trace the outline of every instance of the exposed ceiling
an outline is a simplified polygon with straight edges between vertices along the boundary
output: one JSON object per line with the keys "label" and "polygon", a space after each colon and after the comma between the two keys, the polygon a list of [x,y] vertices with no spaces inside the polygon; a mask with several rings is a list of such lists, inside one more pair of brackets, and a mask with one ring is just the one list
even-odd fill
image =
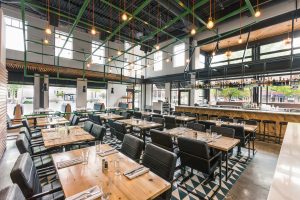
{"label": "exposed ceiling", "polygon": [[[288,32],[291,33],[292,29],[292,20],[288,21],[270,26],[257,30],[251,32],[249,38],[249,42],[251,42],[269,38],[280,35],[285,34],[288,36]],[[244,33],[241,35],[244,43],[240,44],[238,43],[239,37],[239,35],[222,40],[219,41],[219,49],[223,49],[229,47],[245,44],[247,39],[248,33]],[[208,52],[212,52],[215,49],[217,42],[215,42],[203,46],[202,45],[201,50]],[[295,20],[294,29],[295,31],[300,30],[300,20]]]}
{"label": "exposed ceiling", "polygon": [[[193,5],[202,1],[199,0],[183,0],[179,1],[173,0],[152,0],[137,16],[140,20],[133,19],[122,29],[120,33],[122,37],[136,41],[141,40],[141,37],[146,36],[155,31],[159,28],[164,26],[179,15],[187,10],[177,2],[183,3],[187,8],[192,9]],[[82,21],[91,23],[92,21],[93,6],[94,8],[94,13],[95,25],[103,36],[109,35],[102,30],[112,31],[120,25],[120,18],[123,9],[132,14],[145,0],[91,0],[89,5],[81,18]],[[144,43],[152,46],[157,43],[174,37],[179,37],[188,34],[192,24],[193,24],[193,15],[189,13],[164,30],[166,32],[159,32],[158,34],[143,40]],[[50,0],[50,10],[54,11],[58,11],[62,14],[75,18],[79,11],[83,3],[83,0]],[[240,0],[211,0],[213,16],[216,20],[240,8]],[[26,10],[36,14],[45,20],[47,16],[45,9],[47,6],[47,0],[31,0],[26,2]],[[195,10],[194,13],[205,22],[206,22],[209,16],[210,0],[201,0],[206,3]],[[280,0],[260,0],[259,2],[261,6],[267,6],[277,2]],[[72,24],[73,21],[62,16],[60,18],[62,24]],[[199,21],[201,20],[194,18],[194,24],[198,27],[205,26]],[[10,5],[19,6],[15,2],[15,0],[1,0],[2,3],[15,3]],[[80,23],[77,25],[89,31],[91,27],[87,26],[86,23]],[[249,0],[255,8],[257,0]],[[244,14],[251,16],[250,12],[248,9]],[[242,0],[242,5],[246,4],[244,0]],[[40,6],[40,7],[33,6],[33,4]],[[111,5],[116,6],[114,9]],[[144,24],[142,21],[148,22]]]}

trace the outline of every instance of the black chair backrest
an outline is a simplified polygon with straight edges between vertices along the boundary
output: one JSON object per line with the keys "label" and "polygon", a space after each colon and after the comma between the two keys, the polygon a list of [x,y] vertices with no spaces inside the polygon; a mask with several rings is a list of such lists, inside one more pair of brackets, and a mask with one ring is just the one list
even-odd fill
{"label": "black chair backrest", "polygon": [[18,150],[20,154],[27,153],[27,152],[31,154],[29,155],[32,155],[32,150],[31,150],[29,142],[25,135],[26,134],[19,134],[17,137],[16,141],[16,145]]}
{"label": "black chair backrest", "polygon": [[37,171],[31,158],[28,152],[23,154],[20,154],[16,161],[10,174],[11,179],[13,183],[17,184],[20,188],[23,194],[26,198],[30,198],[34,195],[42,192],[42,187],[38,176]]}
{"label": "black chair backrest", "polygon": [[93,122],[89,121],[85,121],[84,123],[84,127],[83,128],[85,131],[90,133],[92,129],[93,125]]}
{"label": "black chair backrest", "polygon": [[174,115],[179,116],[183,115],[181,114],[183,113],[174,111],[173,114]]}
{"label": "black chair backrest", "polygon": [[220,119],[229,118],[229,116],[219,116],[218,118]]}
{"label": "black chair backrest", "polygon": [[185,116],[193,117],[197,117],[197,114],[195,113],[191,113],[187,112],[189,113],[184,113]]}
{"label": "black chair backrest", "polygon": [[31,135],[31,132],[29,124],[27,119],[23,119],[22,122],[23,126],[27,129],[30,135]]}
{"label": "black chair backrest", "polygon": [[234,137],[241,140],[241,143],[244,143],[245,135],[245,131],[243,126],[227,125],[223,124],[222,127],[224,127],[231,128],[235,130],[235,135]]}
{"label": "black chair backrest", "polygon": [[126,135],[127,133],[126,125],[122,123],[116,121],[113,123],[114,133],[118,140],[119,140],[123,141],[125,133]]}
{"label": "black chair backrest", "polygon": [[234,120],[230,118],[223,118],[222,121],[227,122],[231,122],[231,124]]}
{"label": "black chair backrest", "polygon": [[140,139],[132,135],[128,134],[127,133],[124,137],[124,138],[120,151],[127,156],[136,161],[140,159],[144,144],[144,142]]}
{"label": "black chair backrest", "polygon": [[210,155],[210,151],[208,146],[206,142],[201,141],[183,137],[179,137],[178,139],[179,155],[181,162],[182,166],[187,166],[197,170],[204,173],[209,174],[210,170],[210,161],[209,163]]}
{"label": "black chair backrest", "polygon": [[91,135],[93,135],[97,141],[98,140],[103,141],[103,137],[105,136],[106,132],[106,131],[105,127],[102,126],[97,124],[93,124],[93,126],[91,130]]}
{"label": "black chair backrest", "polygon": [[235,129],[221,126],[222,127],[218,126],[211,126],[211,132],[215,132],[222,135],[222,136],[234,138],[235,134]]}
{"label": "black chair backrest", "polygon": [[100,116],[98,115],[93,115],[93,119],[94,123],[99,124],[97,125],[102,125],[102,120]]}
{"label": "black chair backrest", "polygon": [[158,117],[163,118],[163,115],[159,114],[152,114],[152,117]]}
{"label": "black chair backrest", "polygon": [[153,112],[157,114],[161,114],[161,111],[159,110],[153,110]]}
{"label": "black chair backrest", "polygon": [[187,124],[187,128],[192,129],[194,129],[194,126],[195,122],[188,122]]}
{"label": "black chair backrest", "polygon": [[152,121],[156,123],[158,123],[164,125],[165,121],[165,119],[160,117],[152,117]]}
{"label": "black chair backrest", "polygon": [[167,129],[171,129],[176,127],[176,118],[173,116],[166,116],[164,117],[165,121],[165,128]]}
{"label": "black chair backrest", "polygon": [[142,119],[148,121],[152,121],[152,117],[149,115],[144,115],[143,114]]}
{"label": "black chair backrest", "polygon": [[122,112],[122,116],[126,119],[130,119],[130,114],[126,112]]}
{"label": "black chair backrest", "polygon": [[78,125],[79,121],[79,117],[75,115],[74,115],[71,125],[74,126]]}
{"label": "black chair backrest", "polygon": [[137,111],[135,111],[133,115],[135,117],[133,118],[140,119],[142,118],[142,113]]}
{"label": "black chair backrest", "polygon": [[210,129],[211,126],[215,126],[216,124],[216,123],[208,121],[198,121],[199,124],[203,124],[205,127],[205,129]]}
{"label": "black chair backrest", "polygon": [[31,140],[32,138],[27,129],[28,128],[23,127],[21,128],[20,129],[19,135],[20,134],[25,134],[26,137],[29,143],[31,144]]}
{"label": "black chair backrest", "polygon": [[143,165],[147,167],[153,172],[170,183],[173,180],[176,162],[177,157],[175,153],[166,150],[162,148],[152,144],[148,144],[145,149],[145,151],[142,160]]}
{"label": "black chair backrest", "polygon": [[255,120],[244,120],[247,125],[253,125],[257,126],[258,124],[259,123]]}
{"label": "black chair backrest", "polygon": [[88,119],[93,122],[94,122],[93,114],[91,113],[88,114]]}
{"label": "black chair backrest", "polygon": [[169,134],[162,131],[156,130],[151,128],[150,133],[152,143],[160,147],[173,152],[173,145],[172,136]]}
{"label": "black chair backrest", "polygon": [[25,198],[23,194],[18,185],[14,184],[13,185],[3,188],[0,192],[0,199],[3,200],[25,200]]}
{"label": "black chair backrest", "polygon": [[204,132],[206,131],[205,126],[205,125],[197,123],[195,123],[193,127],[193,129],[197,131]]}
{"label": "black chair backrest", "polygon": [[70,116],[69,121],[71,125],[73,122],[74,116],[76,116],[72,113]]}

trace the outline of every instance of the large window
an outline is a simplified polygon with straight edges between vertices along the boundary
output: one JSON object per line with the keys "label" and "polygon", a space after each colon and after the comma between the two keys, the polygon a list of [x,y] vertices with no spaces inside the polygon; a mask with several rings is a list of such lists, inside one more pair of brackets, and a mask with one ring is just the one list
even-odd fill
{"label": "large window", "polygon": [[172,83],[171,86],[171,98],[170,103],[171,101],[171,107],[174,108],[178,105],[178,100],[179,102],[178,98],[179,94],[179,90],[178,83]]}
{"label": "large window", "polygon": [[[212,102],[216,102],[220,104],[223,104],[219,102],[238,102],[242,103],[246,102],[250,102],[251,98],[251,88],[241,88],[243,89],[232,87],[227,87],[229,88],[217,89],[210,89],[210,101]],[[242,104],[237,104],[240,105]]]}
{"label": "large window", "polygon": [[[56,31],[55,36],[55,56],[58,56],[61,50],[67,39],[68,33],[67,33],[60,31]],[[73,58],[73,39],[73,35],[71,35],[71,36],[68,40],[65,46],[60,55],[60,57],[71,59]]]}
{"label": "large window", "polygon": [[173,55],[174,53],[173,60],[173,67],[177,67],[184,66],[185,62],[185,45],[184,43],[180,43],[182,44],[175,45],[173,49]]}
{"label": "large window", "polygon": [[[241,50],[237,51],[233,51],[230,57],[228,58],[225,54],[221,54],[213,56],[211,64],[211,67],[224,66],[224,65],[233,64],[242,63],[243,56],[244,54],[244,50]],[[246,50],[245,55],[244,62],[247,62],[252,61],[252,50],[251,48]]]}
{"label": "large window", "polygon": [[10,118],[14,118],[14,109],[17,104],[20,104],[22,108],[23,112],[24,115],[33,113],[33,98],[34,92],[33,85],[24,85],[12,84],[8,84],[7,87],[7,112]]}
{"label": "large window", "polygon": [[154,53],[154,71],[161,71],[162,69],[162,63],[163,55],[162,51],[158,51]]}
{"label": "large window", "polygon": [[[204,89],[200,89],[196,88],[194,90],[194,104],[196,104],[201,105],[205,103],[204,98],[205,94],[204,93]],[[197,86],[199,84],[203,85],[202,84],[204,83],[200,81],[196,81]]]}
{"label": "large window", "polygon": [[68,104],[70,104],[72,111],[76,110],[76,88],[64,87],[56,87],[50,86],[49,89],[49,108],[56,111],[60,111],[64,112],[65,106]]}
{"label": "large window", "polygon": [[205,68],[205,56],[201,54],[199,54],[199,62],[196,66],[195,69],[201,69]]}
{"label": "large window", "polygon": [[[272,43],[260,46],[260,53],[263,55],[260,55],[260,59],[265,59],[277,57],[283,56],[287,56],[291,54],[291,43],[286,45],[284,41],[280,41],[278,42]],[[300,44],[300,37],[296,38],[294,38],[294,48],[298,48],[299,49],[295,49],[293,53],[295,54],[299,54],[300,52],[300,48],[299,50]]]}
{"label": "large window", "polygon": [[87,108],[89,108],[94,109],[94,105],[95,103],[97,104],[102,103],[106,104],[106,89],[87,89]]}
{"label": "large window", "polygon": [[136,85],[135,88],[135,92],[134,107],[137,108],[141,108],[141,100],[142,94],[141,89],[141,85],[139,84],[140,85]]}
{"label": "large window", "polygon": [[[23,25],[22,20],[16,19],[11,17],[5,16],[5,20],[6,28],[5,26],[6,36],[6,48],[9,49],[20,51],[24,51],[24,44],[23,29]],[[25,36],[27,40],[27,26],[25,26]],[[24,23],[27,24],[27,22]]]}
{"label": "large window", "polygon": [[101,42],[93,41],[92,42],[92,52],[94,52],[92,56],[92,63],[99,64],[104,64],[105,62],[105,49],[104,45],[99,48],[98,47],[103,44]]}
{"label": "large window", "polygon": [[161,101],[165,101],[165,84],[153,84],[153,88],[152,101],[155,102]]}

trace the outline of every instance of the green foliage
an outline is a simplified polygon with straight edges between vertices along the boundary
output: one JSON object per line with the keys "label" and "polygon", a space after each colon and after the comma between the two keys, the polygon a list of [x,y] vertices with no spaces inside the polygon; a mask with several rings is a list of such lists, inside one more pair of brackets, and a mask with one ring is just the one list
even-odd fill
{"label": "green foliage", "polygon": [[240,89],[236,88],[223,88],[225,89],[221,89],[219,93],[219,96],[223,97],[227,100],[229,101],[233,98],[240,98],[238,99],[250,97],[251,92],[249,88]]}
{"label": "green foliage", "polygon": [[293,89],[289,86],[269,86],[269,89],[275,92],[277,92],[283,94],[285,96],[290,97],[295,96],[299,96],[300,94],[300,89]]}

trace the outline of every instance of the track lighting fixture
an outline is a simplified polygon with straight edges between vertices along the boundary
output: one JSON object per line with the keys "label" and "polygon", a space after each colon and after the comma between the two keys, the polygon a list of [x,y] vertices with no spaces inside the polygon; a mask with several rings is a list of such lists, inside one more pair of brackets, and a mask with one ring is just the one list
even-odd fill
{"label": "track lighting fixture", "polygon": [[127,21],[128,19],[128,17],[126,13],[123,13],[121,17],[123,21]]}

